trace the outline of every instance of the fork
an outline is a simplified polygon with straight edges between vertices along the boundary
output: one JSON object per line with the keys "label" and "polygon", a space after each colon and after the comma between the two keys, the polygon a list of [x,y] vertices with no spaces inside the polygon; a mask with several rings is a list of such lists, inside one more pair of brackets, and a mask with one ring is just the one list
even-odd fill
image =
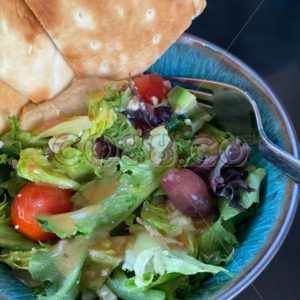
{"label": "fork", "polygon": [[172,83],[183,86],[197,97],[199,104],[205,107],[207,110],[215,115],[213,121],[216,126],[222,129],[240,137],[251,143],[257,144],[259,150],[262,155],[275,166],[296,182],[300,184],[300,160],[290,154],[273,143],[267,136],[263,127],[261,116],[257,104],[248,93],[234,86],[218,82],[206,80],[177,77],[167,77]]}

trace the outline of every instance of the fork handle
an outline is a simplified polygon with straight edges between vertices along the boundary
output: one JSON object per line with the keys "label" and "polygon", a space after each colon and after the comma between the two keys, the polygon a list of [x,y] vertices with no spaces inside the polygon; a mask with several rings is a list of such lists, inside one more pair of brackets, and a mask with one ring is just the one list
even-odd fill
{"label": "fork handle", "polygon": [[296,182],[300,184],[300,160],[296,158],[289,153],[282,149],[276,145],[263,133],[262,133],[259,144],[259,148],[260,152],[266,159],[272,163],[279,169]]}

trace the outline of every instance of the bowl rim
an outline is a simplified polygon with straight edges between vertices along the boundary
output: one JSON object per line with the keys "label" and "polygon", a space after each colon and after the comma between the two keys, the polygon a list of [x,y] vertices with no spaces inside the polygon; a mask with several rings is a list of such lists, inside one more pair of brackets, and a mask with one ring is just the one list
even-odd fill
{"label": "bowl rim", "polygon": [[[289,178],[288,185],[289,194],[285,200],[285,207],[282,213],[279,221],[266,245],[257,257],[247,268],[242,274],[238,276],[223,290],[212,295],[212,299],[233,299],[251,284],[263,271],[270,263],[282,245],[292,225],[298,206],[300,191],[299,186]],[[213,55],[225,60],[232,66],[239,69],[247,78],[251,79],[267,98],[270,99],[270,103],[273,107],[286,133],[286,140],[288,144],[288,150],[297,158],[299,158],[299,143],[295,128],[287,111],[283,103],[272,90],[254,70],[234,55],[214,44],[194,35],[185,33],[180,40],[191,42],[195,45],[206,49],[213,52]]]}

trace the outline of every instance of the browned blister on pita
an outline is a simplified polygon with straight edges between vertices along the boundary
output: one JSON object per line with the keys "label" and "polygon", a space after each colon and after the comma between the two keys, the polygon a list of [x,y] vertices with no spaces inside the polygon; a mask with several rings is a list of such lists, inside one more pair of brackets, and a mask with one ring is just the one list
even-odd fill
{"label": "browned blister on pita", "polygon": [[189,26],[193,18],[202,12],[206,4],[205,0],[110,0],[53,0],[49,1],[31,0],[25,0],[58,47],[73,70],[80,76],[98,76],[115,79],[121,79],[143,72],[161,56],[167,49]]}
{"label": "browned blister on pita", "polygon": [[0,79],[25,96],[35,102],[39,102],[54,97],[64,89],[69,83],[73,76],[73,72],[64,59],[48,35],[23,0],[0,0]]}
{"label": "browned blister on pita", "polygon": [[29,102],[29,100],[11,88],[6,84],[2,81],[0,79],[0,135],[7,131],[9,127],[8,117],[13,116],[18,116],[22,108],[25,104]]}
{"label": "browned blister on pita", "polygon": [[38,104],[31,103],[25,106],[20,117],[20,126],[22,130],[33,130],[45,125],[45,123],[55,120],[63,120],[70,117],[83,115],[87,115],[87,108],[85,101],[89,92],[103,91],[108,85],[114,84],[119,89],[129,83],[126,81],[112,81],[94,77],[89,78],[79,79],[74,80],[69,88],[65,90],[62,94],[51,100]]}

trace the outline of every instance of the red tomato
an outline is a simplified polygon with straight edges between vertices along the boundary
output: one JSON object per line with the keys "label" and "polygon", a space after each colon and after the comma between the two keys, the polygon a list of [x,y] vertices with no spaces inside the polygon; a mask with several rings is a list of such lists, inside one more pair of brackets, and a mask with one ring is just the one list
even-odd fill
{"label": "red tomato", "polygon": [[42,231],[35,218],[35,215],[65,213],[71,211],[72,204],[70,200],[73,192],[69,190],[65,190],[55,186],[43,183],[29,183],[23,187],[13,201],[11,209],[11,219],[13,224],[18,231],[33,240],[43,242],[56,239],[56,235]]}
{"label": "red tomato", "polygon": [[158,75],[154,73],[146,75],[141,75],[134,78],[133,79],[134,84],[144,101],[145,102],[149,104],[156,105],[160,103],[167,95],[168,93],[171,89],[171,85],[169,81],[164,79]]}

